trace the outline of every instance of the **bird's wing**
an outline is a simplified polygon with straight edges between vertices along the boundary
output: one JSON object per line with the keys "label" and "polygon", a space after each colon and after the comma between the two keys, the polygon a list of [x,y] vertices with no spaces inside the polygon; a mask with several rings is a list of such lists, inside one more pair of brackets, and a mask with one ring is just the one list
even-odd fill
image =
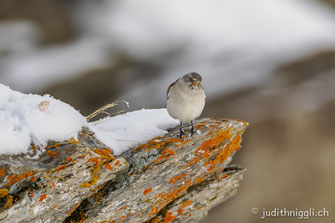
{"label": "bird's wing", "polygon": [[176,81],[171,84],[170,85],[167,90],[166,96],[168,100],[169,97],[169,92],[171,88],[172,87],[176,84],[179,79],[176,80]]}

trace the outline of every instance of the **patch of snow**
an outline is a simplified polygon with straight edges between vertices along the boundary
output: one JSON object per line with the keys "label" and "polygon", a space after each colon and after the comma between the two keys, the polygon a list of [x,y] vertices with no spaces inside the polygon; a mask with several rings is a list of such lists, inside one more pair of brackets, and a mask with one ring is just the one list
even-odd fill
{"label": "patch of snow", "polygon": [[48,95],[43,96],[32,94],[25,94],[15,91],[0,83],[0,154],[13,154],[26,153],[32,142],[38,146],[45,146],[49,140],[62,141],[72,138],[77,138],[77,134],[84,126],[88,127],[96,133],[96,137],[114,150],[115,154],[119,154],[131,147],[155,137],[167,133],[166,129],[178,125],[179,122],[169,116],[166,109],[144,109],[108,118],[92,123],[87,123],[85,118],[79,112],[69,105]]}
{"label": "patch of snow", "polygon": [[147,141],[155,137],[163,135],[167,133],[166,129],[178,125],[179,121],[174,119],[169,116],[166,109],[144,109],[112,117],[105,119],[100,122],[93,123],[93,125],[89,128],[96,133],[96,137],[105,144],[113,149],[114,153],[118,155],[125,151],[129,148],[139,144]]}
{"label": "patch of snow", "polygon": [[[77,138],[77,134],[81,129],[82,127],[87,125],[86,119],[79,112],[69,105],[48,95],[43,96],[31,94],[23,94],[19,92],[11,90],[10,88],[0,83],[0,134],[1,138],[0,143],[0,154],[13,154],[26,153],[31,143],[33,143],[38,146],[45,146],[49,140],[62,141],[72,138]],[[43,112],[40,108],[41,102],[46,102],[46,101],[50,102]]]}

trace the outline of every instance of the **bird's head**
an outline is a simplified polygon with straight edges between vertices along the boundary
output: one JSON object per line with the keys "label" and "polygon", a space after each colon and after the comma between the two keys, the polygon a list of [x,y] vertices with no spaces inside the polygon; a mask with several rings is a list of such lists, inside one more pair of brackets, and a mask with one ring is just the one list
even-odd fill
{"label": "bird's head", "polygon": [[186,83],[191,89],[197,88],[201,86],[201,83],[202,79],[201,75],[195,72],[190,72],[192,73],[189,73],[183,76],[183,79]]}

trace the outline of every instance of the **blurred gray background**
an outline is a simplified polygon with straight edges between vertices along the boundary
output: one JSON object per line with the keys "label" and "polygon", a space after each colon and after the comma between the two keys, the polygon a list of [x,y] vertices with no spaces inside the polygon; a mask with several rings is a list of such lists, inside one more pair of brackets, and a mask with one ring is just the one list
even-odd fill
{"label": "blurred gray background", "polygon": [[[150,0],[135,1],[127,0],[70,0],[0,0],[0,82],[24,93],[50,94],[72,105],[85,116],[102,106],[121,98],[130,103],[129,111],[141,108],[159,108],[165,106],[165,94],[167,86],[183,74],[194,70],[202,74],[208,101],[202,117],[240,118],[251,123],[243,138],[243,147],[233,161],[248,169],[237,195],[223,204],[210,211],[209,217],[202,222],[260,222],[261,213],[255,216],[251,212],[251,208],[271,210],[281,208],[305,210],[327,208],[330,217],[312,217],[306,222],[335,222],[335,15],[335,2],[331,0],[215,0],[209,1],[187,0],[172,0],[165,2]],[[273,217],[261,222],[298,222],[296,217]]]}

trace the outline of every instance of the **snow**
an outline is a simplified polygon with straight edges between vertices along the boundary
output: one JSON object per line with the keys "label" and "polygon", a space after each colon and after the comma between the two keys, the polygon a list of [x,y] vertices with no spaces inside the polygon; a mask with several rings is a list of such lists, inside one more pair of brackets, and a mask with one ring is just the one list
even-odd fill
{"label": "snow", "polygon": [[108,118],[92,123],[87,123],[85,118],[79,112],[69,105],[48,95],[43,96],[32,94],[25,94],[15,91],[0,83],[0,154],[13,154],[26,153],[29,147],[32,143],[38,146],[45,146],[49,140],[62,141],[72,138],[76,139],[79,131],[85,126],[96,132],[96,137],[108,146],[113,149],[116,155],[121,153],[131,147],[155,137],[164,135],[167,131],[165,129],[177,125],[178,121],[169,116],[166,109],[144,109]]}
{"label": "snow", "polygon": [[0,83],[0,134],[1,138],[0,143],[0,154],[13,154],[26,153],[31,143],[33,143],[38,146],[45,146],[49,140],[61,141],[73,138],[77,139],[77,134],[83,126],[87,125],[86,119],[79,112],[69,105],[48,95],[43,96],[31,94],[23,94],[19,92],[11,90],[10,88]]}
{"label": "snow", "polygon": [[156,137],[161,136],[167,133],[166,129],[178,125],[179,121],[174,119],[169,116],[166,109],[162,108],[163,109],[144,109],[136,111],[131,112],[102,120],[102,122],[97,122],[92,125],[91,128],[96,134],[97,139],[98,139],[108,146],[111,147],[116,155],[120,154],[125,151],[129,148],[139,144],[144,143],[149,140]]}

